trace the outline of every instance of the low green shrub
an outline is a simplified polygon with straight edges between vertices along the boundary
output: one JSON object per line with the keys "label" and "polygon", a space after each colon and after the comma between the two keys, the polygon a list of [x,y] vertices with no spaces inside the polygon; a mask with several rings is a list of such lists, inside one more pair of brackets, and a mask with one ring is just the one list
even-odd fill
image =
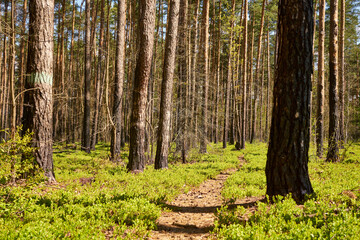
{"label": "low green shrub", "polygon": [[[358,239],[360,232],[360,185],[360,166],[357,160],[349,161],[347,156],[341,163],[328,163],[321,159],[310,159],[309,168],[310,178],[318,199],[310,199],[302,205],[297,205],[290,196],[283,198],[279,197],[273,204],[257,202],[254,207],[247,209],[241,206],[234,209],[221,208],[218,212],[214,231],[220,239]],[[252,191],[252,196],[260,196],[265,194],[266,184],[265,180],[266,148],[265,144],[258,143],[251,145],[247,145],[247,149],[242,151],[247,162],[245,166],[227,180],[222,194],[225,199],[234,201],[248,196],[246,191]],[[352,152],[358,152],[360,148],[359,144],[352,144],[347,151]]]}

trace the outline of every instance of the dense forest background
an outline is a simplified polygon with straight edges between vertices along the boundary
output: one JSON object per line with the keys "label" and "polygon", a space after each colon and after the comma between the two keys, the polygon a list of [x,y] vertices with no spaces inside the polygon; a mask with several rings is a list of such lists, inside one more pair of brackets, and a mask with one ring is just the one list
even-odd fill
{"label": "dense forest background", "polygon": [[0,0],[0,239],[113,239],[190,239],[218,238],[223,239],[357,239],[360,233],[360,58],[360,0],[278,0],[141,0],[137,1],[115,0]]}
{"label": "dense forest background", "polygon": [[[203,46],[202,24],[203,1],[195,0],[187,3],[179,9],[188,8],[184,19],[180,20],[174,77],[174,84],[172,97],[171,142],[175,142],[178,149],[183,135],[188,139],[189,147],[195,147],[203,137],[212,142],[223,141],[224,131],[228,132],[227,139],[231,144],[237,140],[238,117],[243,87],[241,80],[243,55],[242,51],[243,11],[243,1],[210,1],[208,41],[208,52],[206,77],[208,86],[205,131],[202,121],[203,89],[205,74],[203,70],[204,60],[200,51]],[[54,141],[70,143],[81,142],[84,116],[85,22],[85,1],[55,1],[54,31],[53,130]],[[248,9],[248,36],[246,69],[247,73],[246,96],[246,140],[267,141],[269,131],[274,69],[277,2],[273,1],[250,1]],[[117,1],[99,0],[91,2],[91,52],[89,58],[91,62],[90,110],[91,128],[91,150],[95,149],[95,143],[99,141],[110,142],[113,122],[111,112],[113,108],[116,53],[117,12]],[[14,118],[17,126],[22,124],[28,41],[28,1],[2,1],[1,6],[0,50],[1,54],[1,90],[0,94],[1,128],[0,137],[5,140],[9,138],[9,131],[3,131],[11,128]],[[346,1],[344,44],[344,97],[344,141],[360,138],[359,91],[359,1]],[[162,73],[165,53],[165,38],[169,16],[169,2],[160,0],[156,4],[156,19],[154,47],[151,72],[146,103],[145,149],[149,160],[154,158],[155,152],[153,145],[156,141],[159,121]],[[137,32],[139,15],[138,1],[126,1],[125,49],[123,93],[121,97],[121,146],[130,141],[130,118],[136,59],[139,43]],[[329,9],[326,3],[325,26],[325,56],[319,60],[318,48],[319,26],[319,4],[317,0],[314,4],[315,11],[314,66],[312,97],[311,136],[315,142],[317,95],[318,61],[325,61],[325,80],[328,75]],[[328,113],[328,81],[325,81],[325,91],[324,112]],[[328,115],[324,114],[324,129],[328,129]]]}

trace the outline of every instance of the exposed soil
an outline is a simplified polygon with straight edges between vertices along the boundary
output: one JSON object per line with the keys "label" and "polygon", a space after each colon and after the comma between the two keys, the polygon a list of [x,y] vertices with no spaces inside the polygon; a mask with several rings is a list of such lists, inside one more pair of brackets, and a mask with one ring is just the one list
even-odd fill
{"label": "exposed soil", "polygon": [[[216,210],[224,204],[221,195],[221,191],[226,180],[232,173],[236,172],[236,169],[230,169],[221,173],[214,179],[207,180],[198,187],[193,189],[187,193],[179,195],[173,202],[167,203],[167,207],[172,211],[162,213],[162,215],[158,220],[158,230],[151,233],[149,239],[207,239],[215,238],[210,233],[214,226],[215,214]],[[256,198],[250,198],[239,201],[228,207],[235,207],[239,205],[242,205],[247,207],[252,206],[260,199]],[[243,158],[239,158],[240,162],[240,167],[245,163]]]}

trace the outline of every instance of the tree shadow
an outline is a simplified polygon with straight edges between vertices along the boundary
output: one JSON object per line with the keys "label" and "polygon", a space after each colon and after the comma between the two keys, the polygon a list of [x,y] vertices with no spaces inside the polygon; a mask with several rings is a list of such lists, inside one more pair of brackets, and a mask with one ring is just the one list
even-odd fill
{"label": "tree shadow", "polygon": [[173,226],[163,225],[164,224],[159,224],[157,227],[157,231],[164,231],[168,233],[179,234],[183,233],[186,234],[204,234],[208,233],[214,229],[214,226],[198,227],[194,225],[189,225],[177,224]]}
{"label": "tree shadow", "polygon": [[253,198],[255,199],[250,199],[250,201],[242,203],[227,204],[214,206],[200,206],[202,207],[194,206],[178,206],[170,204],[164,204],[163,206],[169,209],[173,212],[182,213],[216,213],[219,208],[226,206],[230,209],[234,209],[240,206],[241,206],[245,208],[250,208],[256,206],[258,202],[266,202],[266,198]]}

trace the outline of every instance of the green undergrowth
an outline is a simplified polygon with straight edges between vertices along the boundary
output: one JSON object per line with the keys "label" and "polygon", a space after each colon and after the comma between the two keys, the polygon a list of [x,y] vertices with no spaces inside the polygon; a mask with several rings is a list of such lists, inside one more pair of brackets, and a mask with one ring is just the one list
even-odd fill
{"label": "green undergrowth", "polygon": [[[360,229],[360,144],[353,143],[348,145],[340,152],[343,161],[339,163],[326,163],[323,159],[319,159],[314,156],[314,149],[310,148],[310,156],[309,169],[311,182],[317,197],[309,200],[302,205],[297,205],[290,197],[278,199],[272,204],[261,202],[255,203],[255,207],[246,208],[242,205],[232,210],[225,206],[218,210],[215,231],[219,239],[359,239]],[[229,202],[251,196],[260,196],[265,195],[266,187],[265,169],[267,148],[266,144],[258,143],[252,145],[248,144],[242,152],[247,162],[239,171],[229,177],[222,192],[223,198]]]}
{"label": "green undergrowth", "polygon": [[146,238],[151,230],[156,228],[156,220],[165,208],[165,202],[170,201],[176,196],[189,190],[209,178],[213,178],[225,169],[237,167],[239,162],[238,157],[239,153],[234,151],[230,148],[223,150],[220,145],[208,145],[209,153],[200,155],[195,149],[189,155],[189,161],[193,164],[182,164],[175,162],[169,165],[169,170],[156,170],[149,165],[143,173],[136,174],[128,173],[125,168],[127,160],[127,147],[123,152],[123,162],[113,163],[108,160],[109,146],[105,144],[99,144],[96,151],[89,154],[76,150],[73,145],[67,147],[58,145],[54,149],[54,166],[57,184],[49,185],[43,182],[31,183],[19,181],[15,184],[0,185],[0,239],[61,239],[65,238],[80,239],[104,239],[108,238],[133,239],[141,239]]}

